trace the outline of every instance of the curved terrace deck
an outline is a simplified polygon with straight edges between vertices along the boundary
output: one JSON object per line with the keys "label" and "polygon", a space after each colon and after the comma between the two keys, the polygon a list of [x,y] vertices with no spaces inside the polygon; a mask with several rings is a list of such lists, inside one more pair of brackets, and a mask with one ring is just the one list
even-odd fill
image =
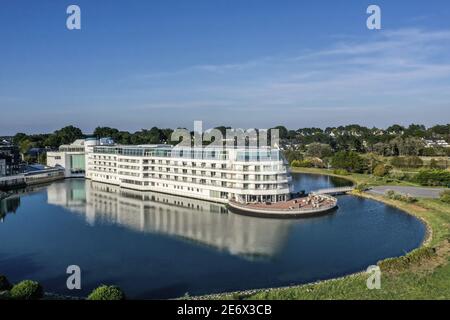
{"label": "curved terrace deck", "polygon": [[318,195],[310,195],[306,197],[291,199],[292,200],[273,203],[241,203],[234,201],[230,201],[228,205],[232,212],[256,216],[280,218],[295,218],[306,217],[324,214],[336,208],[337,206],[337,199],[328,195]]}

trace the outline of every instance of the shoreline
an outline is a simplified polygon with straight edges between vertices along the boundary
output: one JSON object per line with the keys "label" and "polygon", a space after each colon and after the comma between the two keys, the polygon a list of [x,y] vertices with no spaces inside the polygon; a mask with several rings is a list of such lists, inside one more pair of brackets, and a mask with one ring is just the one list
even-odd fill
{"label": "shoreline", "polygon": [[[187,299],[196,300],[223,299],[227,298],[234,300],[248,297],[252,300],[251,296],[257,294],[293,289],[298,289],[313,286],[322,285],[343,280],[356,278],[365,274],[365,269],[345,275],[328,279],[287,286],[242,290],[195,296],[190,297]],[[382,196],[377,196],[364,192],[354,191],[348,194],[358,197],[380,202],[386,205],[400,210],[404,213],[419,220],[424,224],[425,230],[425,235],[419,246],[401,256],[384,258],[375,263],[378,267],[382,262],[394,260],[399,261],[403,258],[408,257],[418,250],[429,247],[433,239],[433,229],[430,222],[425,218],[402,206],[390,199],[386,199]],[[352,182],[355,187],[358,183],[357,179],[350,177],[338,175],[328,171],[320,172],[305,170],[304,171],[300,168],[292,168],[292,173],[297,173],[319,175],[325,175],[345,179]],[[181,297],[175,299],[182,300],[187,298]]]}
{"label": "shoreline", "polygon": [[[309,292],[309,290],[314,291],[311,287],[324,285],[345,280],[350,280],[355,279],[359,281],[358,277],[365,276],[367,267],[362,270],[339,276],[327,279],[278,287],[271,287],[255,289],[248,289],[235,291],[214,293],[195,296],[182,296],[168,299],[171,300],[193,300],[226,299],[239,299],[252,298],[251,296],[259,294],[263,294],[292,289],[293,290],[302,288]],[[373,263],[379,266],[383,262],[387,260],[394,260],[399,261],[404,258],[410,256],[415,252],[423,248],[430,248],[434,239],[434,235],[432,223],[425,218],[410,208],[416,204],[408,204],[385,198],[380,195],[375,195],[364,192],[351,191],[350,195],[380,202],[386,205],[397,209],[408,215],[418,219],[425,225],[425,234],[419,246],[400,256],[384,258]],[[295,170],[294,173],[312,174],[326,176],[326,175],[344,179],[354,182],[355,187],[358,183],[357,179],[348,177],[326,172],[303,172],[300,170]],[[63,296],[50,292],[46,292],[47,299],[54,300],[65,299],[85,299],[85,297],[75,297]],[[415,205],[419,208],[426,210],[423,206]]]}
{"label": "shoreline", "polygon": [[[393,203],[388,202],[389,199],[385,199],[381,196],[377,196],[364,192],[352,192],[351,195],[380,202],[388,206],[392,207],[401,211],[406,214],[419,220],[424,224],[425,228],[425,234],[424,238],[421,243],[418,247],[403,255],[403,257],[407,255],[413,251],[430,244],[433,237],[433,230],[430,224],[426,219],[406,210],[400,206]],[[379,261],[386,260],[384,259]]]}

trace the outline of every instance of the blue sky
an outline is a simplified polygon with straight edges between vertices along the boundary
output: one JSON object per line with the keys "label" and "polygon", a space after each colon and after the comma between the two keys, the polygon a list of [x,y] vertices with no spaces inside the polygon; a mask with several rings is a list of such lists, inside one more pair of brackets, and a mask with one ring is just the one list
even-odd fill
{"label": "blue sky", "polygon": [[[132,131],[152,127],[192,127],[194,120],[204,120],[204,127],[223,125],[245,128],[265,128],[280,124],[293,128],[312,126],[322,127],[354,123],[381,127],[396,123],[406,124],[418,122],[430,125],[450,122],[450,2],[445,0],[423,1],[345,1],[225,0],[165,1],[49,0],[45,1],[1,0],[0,8],[0,136],[20,131],[30,133],[49,132],[71,123],[90,133],[96,126],[110,126]],[[70,31],[66,29],[66,7],[71,4],[80,5],[82,13],[82,30]],[[366,29],[366,9],[369,4],[378,4],[382,11],[382,30],[376,31]]]}

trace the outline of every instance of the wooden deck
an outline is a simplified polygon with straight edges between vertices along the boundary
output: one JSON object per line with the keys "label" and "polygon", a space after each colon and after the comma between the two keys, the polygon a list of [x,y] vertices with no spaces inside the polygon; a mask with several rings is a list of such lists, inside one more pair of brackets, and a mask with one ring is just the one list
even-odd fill
{"label": "wooden deck", "polygon": [[319,215],[328,212],[337,207],[337,199],[328,195],[314,195],[312,194],[307,197],[298,198],[287,201],[272,203],[241,203],[233,201],[230,201],[228,205],[232,212],[234,212],[256,216],[282,218],[293,218]]}

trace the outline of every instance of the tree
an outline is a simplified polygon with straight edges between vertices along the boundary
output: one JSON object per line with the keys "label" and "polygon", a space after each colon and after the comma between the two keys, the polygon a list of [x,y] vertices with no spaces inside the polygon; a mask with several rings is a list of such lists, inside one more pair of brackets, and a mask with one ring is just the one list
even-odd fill
{"label": "tree", "polygon": [[333,168],[340,169],[344,169],[350,172],[363,172],[367,167],[365,162],[363,158],[357,153],[353,151],[340,151],[335,154],[331,160],[331,164]]}
{"label": "tree", "polygon": [[377,142],[379,143],[375,143],[372,148],[373,152],[374,152],[379,155],[384,156],[388,156],[392,155],[391,149],[388,144],[381,142]]}
{"label": "tree", "polygon": [[316,157],[322,159],[326,157],[328,157],[332,155],[333,151],[330,145],[326,144],[318,143],[312,143],[307,146],[307,148],[306,155],[310,157]]}
{"label": "tree", "polygon": [[300,151],[296,150],[286,150],[284,153],[285,157],[289,164],[293,164],[291,163],[296,160],[301,161],[303,160],[303,156]]}
{"label": "tree", "polygon": [[279,131],[279,138],[282,139],[287,139],[288,137],[288,130],[283,126],[277,126],[274,128],[270,129],[270,130],[274,129],[278,129]]}
{"label": "tree", "polygon": [[55,131],[54,133],[59,141],[60,144],[69,144],[73,142],[78,139],[82,139],[84,136],[81,130],[71,125],[60,129],[60,130]]}
{"label": "tree", "polygon": [[57,135],[53,134],[49,136],[43,141],[44,146],[47,147],[56,148],[61,145],[61,140]]}
{"label": "tree", "polygon": [[424,137],[426,134],[426,129],[424,125],[412,124],[405,130],[404,134],[405,136],[418,137]]}
{"label": "tree", "polygon": [[24,140],[28,138],[28,136],[24,133],[17,133],[12,139],[13,144],[18,145]]}
{"label": "tree", "polygon": [[422,185],[431,186],[441,186],[450,187],[450,172],[446,170],[432,169],[425,169],[427,170],[422,170],[415,176],[415,180]]}
{"label": "tree", "polygon": [[25,156],[32,147],[32,143],[31,142],[28,138],[23,140],[19,143],[19,150],[22,155],[22,156],[25,160]]}
{"label": "tree", "polygon": [[395,135],[402,134],[405,130],[405,128],[403,126],[396,124],[394,124],[386,129],[387,132],[391,134],[397,134]]}
{"label": "tree", "polygon": [[111,138],[115,141],[119,134],[119,130],[114,128],[106,127],[97,127],[94,131],[93,135],[97,137],[98,138]]}
{"label": "tree", "polygon": [[393,155],[406,155],[417,156],[422,153],[425,146],[424,142],[420,139],[415,137],[409,137],[405,138],[397,137],[390,141],[391,150]]}
{"label": "tree", "polygon": [[373,175],[380,177],[383,177],[389,173],[389,167],[383,164],[377,164],[373,170]]}
{"label": "tree", "polygon": [[89,300],[124,300],[127,298],[126,297],[124,293],[119,287],[115,286],[101,285],[101,286],[95,289],[89,294],[88,299]]}

